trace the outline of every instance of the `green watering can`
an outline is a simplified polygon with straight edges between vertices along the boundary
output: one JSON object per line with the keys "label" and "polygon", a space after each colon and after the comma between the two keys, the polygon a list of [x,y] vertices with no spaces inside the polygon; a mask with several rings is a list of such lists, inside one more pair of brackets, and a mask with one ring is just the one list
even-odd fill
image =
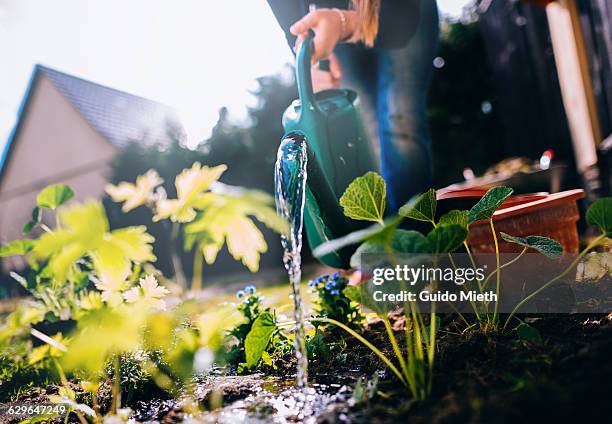
{"label": "green watering can", "polygon": [[[368,223],[353,221],[345,217],[338,201],[347,187],[353,180],[369,171],[376,171],[377,167],[370,140],[367,136],[359,108],[359,100],[356,92],[346,89],[331,89],[314,94],[312,86],[311,72],[312,40],[314,35],[311,31],[298,50],[296,72],[299,99],[294,100],[284,113],[282,121],[286,137],[305,137],[308,156],[306,194],[304,216],[304,225],[311,250],[326,242],[346,235],[354,231],[367,227]],[[318,258],[323,264],[337,268],[348,268],[351,256],[356,247],[348,247],[341,250]]]}

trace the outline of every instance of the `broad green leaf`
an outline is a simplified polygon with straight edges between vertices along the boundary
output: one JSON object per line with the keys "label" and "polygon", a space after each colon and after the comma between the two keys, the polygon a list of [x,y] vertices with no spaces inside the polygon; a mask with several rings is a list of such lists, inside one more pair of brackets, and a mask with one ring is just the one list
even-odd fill
{"label": "broad green leaf", "polygon": [[466,227],[468,226],[468,211],[462,210],[451,210],[446,214],[439,218],[439,224],[443,225],[444,224],[455,224],[460,225]]}
{"label": "broad green leaf", "polygon": [[186,233],[198,236],[200,250],[208,264],[214,263],[219,252],[226,242],[228,250],[235,260],[239,260],[253,272],[257,271],[259,267],[260,254],[267,250],[267,245],[262,233],[248,216],[244,215],[244,210],[234,205],[230,199],[223,205],[208,208],[202,216],[184,228]]}
{"label": "broad green leaf", "polygon": [[184,169],[175,179],[175,185],[177,192],[177,199],[163,199],[158,201],[156,207],[156,213],[152,220],[156,221],[168,218],[173,222],[179,222],[184,223],[193,221],[196,217],[196,213],[195,208],[212,184],[218,180],[227,168],[226,165],[220,165],[213,167],[202,166],[199,162],[195,162],[191,168]]}
{"label": "broad green leaf", "polygon": [[[119,287],[122,283],[121,279],[131,270],[131,262],[141,262],[154,260],[151,244],[154,238],[145,232],[145,227],[130,227],[109,232],[109,226],[103,206],[100,202],[91,201],[84,204],[78,204],[60,211],[58,215],[62,226],[53,232],[43,234],[34,244],[33,253],[36,258],[49,260],[48,266],[54,277],[60,281],[64,281],[70,268],[78,259],[87,256],[93,258],[94,267],[98,278],[105,280],[105,286]],[[110,280],[114,281],[111,285]]]}
{"label": "broad green leaf", "polygon": [[597,200],[591,204],[587,211],[586,216],[587,223],[598,227],[603,234],[608,235],[612,235],[612,197],[606,197]]}
{"label": "broad green leaf", "polygon": [[94,374],[99,374],[108,363],[109,359],[115,354],[131,351],[137,348],[142,340],[142,335],[146,321],[146,309],[137,304],[128,306],[122,305],[116,308],[105,308],[93,311],[85,315],[79,320],[77,329],[73,335],[68,351],[61,359],[61,363],[67,371],[77,370]]}
{"label": "broad green leaf", "polygon": [[40,208],[45,208],[54,210],[56,209],[67,201],[74,197],[74,191],[68,186],[64,184],[55,184],[47,187],[40,192],[37,197],[37,203]]}
{"label": "broad green leaf", "polygon": [[185,227],[186,241],[186,246],[190,246],[197,242],[200,249],[207,263],[212,264],[225,243],[234,259],[239,260],[254,273],[259,269],[260,255],[268,250],[264,236],[249,216],[255,218],[271,229],[278,232],[288,232],[288,224],[278,216],[272,205],[272,198],[267,194],[252,190],[235,189],[230,191],[226,190],[225,194],[213,193],[207,193],[210,200],[204,210],[197,219]]}
{"label": "broad green leaf", "polygon": [[350,300],[359,304],[361,304],[362,300],[361,293],[361,289],[357,286],[346,286],[342,291],[343,294]]}
{"label": "broad green leaf", "polygon": [[0,247],[0,257],[5,257],[17,255],[25,255],[31,251],[34,246],[34,242],[30,240],[15,240]]}
{"label": "broad green leaf", "polygon": [[331,240],[320,245],[313,250],[313,255],[318,258],[339,250],[347,246],[353,245],[370,239],[383,239],[391,234],[403,220],[403,217],[397,216],[388,218],[383,223],[383,225],[377,224],[372,225],[362,230],[355,231],[337,239]]}
{"label": "broad green leaf", "polygon": [[352,256],[350,262],[351,267],[358,267],[361,263],[361,255],[365,254],[376,255],[385,255],[392,252],[397,253],[423,253],[427,252],[427,243],[424,236],[420,233],[416,231],[398,229],[393,232],[391,239],[382,241],[377,239],[368,240],[361,244]]}
{"label": "broad green leaf", "polygon": [[122,211],[127,212],[142,205],[155,200],[154,189],[164,182],[155,170],[150,169],[145,174],[137,176],[135,184],[127,182],[122,182],[115,186],[110,184],[106,186],[105,190],[114,202],[123,202]]}
{"label": "broad green leaf", "polygon": [[374,172],[369,172],[364,175],[353,180],[347,188],[340,199],[340,203],[347,217],[357,220],[364,220],[369,221],[382,222],[386,205],[386,185],[384,180],[381,176]]}
{"label": "broad green leaf", "polygon": [[435,254],[452,252],[462,245],[466,238],[468,233],[467,228],[457,224],[451,224],[447,225],[439,225],[427,234],[426,239],[430,252]]}
{"label": "broad green leaf", "polygon": [[409,200],[405,205],[400,208],[399,214],[405,217],[421,221],[434,222],[437,205],[436,192],[434,189],[430,189],[422,194]]}
{"label": "broad green leaf", "polygon": [[539,236],[515,237],[501,231],[502,238],[507,242],[516,244],[533,249],[553,259],[559,257],[563,252],[562,246],[556,241],[547,237]]}
{"label": "broad green leaf", "polygon": [[122,252],[125,257],[131,261],[140,263],[147,262],[152,262],[156,260],[153,250],[152,244],[156,239],[146,232],[146,226],[134,226],[115,230],[111,232],[110,242],[118,249]]}
{"label": "broad green leaf", "polygon": [[534,343],[541,343],[542,340],[539,331],[535,328],[525,323],[521,323],[520,325],[515,328],[518,336],[521,340],[528,341]]}
{"label": "broad green leaf", "polygon": [[489,189],[476,205],[473,206],[469,212],[468,217],[468,224],[481,220],[489,220],[502,203],[513,193],[513,189],[502,186]]}
{"label": "broad green leaf", "polygon": [[252,368],[256,366],[261,358],[263,353],[268,345],[273,334],[277,327],[272,316],[269,312],[263,312],[254,322],[248,335],[245,340],[245,347],[246,363],[248,368]]}

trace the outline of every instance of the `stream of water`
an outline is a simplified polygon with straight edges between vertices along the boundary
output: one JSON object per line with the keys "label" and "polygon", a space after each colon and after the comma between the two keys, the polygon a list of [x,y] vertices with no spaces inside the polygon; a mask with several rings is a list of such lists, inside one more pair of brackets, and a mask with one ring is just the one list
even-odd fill
{"label": "stream of water", "polygon": [[290,229],[289,234],[280,236],[284,250],[283,261],[288,273],[294,301],[296,326],[294,343],[297,366],[296,378],[298,387],[303,388],[307,386],[307,375],[308,361],[304,335],[303,307],[300,294],[302,233],[306,183],[307,179],[307,150],[305,138],[299,134],[291,133],[284,138],[279,147],[275,169],[275,195],[277,212],[290,223]]}

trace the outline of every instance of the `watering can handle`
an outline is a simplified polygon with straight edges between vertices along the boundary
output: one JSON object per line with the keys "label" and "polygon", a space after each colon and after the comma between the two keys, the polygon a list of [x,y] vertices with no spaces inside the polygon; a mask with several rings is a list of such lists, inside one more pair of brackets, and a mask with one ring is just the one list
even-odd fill
{"label": "watering can handle", "polygon": [[300,120],[304,118],[304,114],[316,109],[316,105],[314,93],[312,85],[311,68],[311,60],[313,49],[313,42],[314,32],[310,29],[308,36],[304,39],[299,48],[297,54],[296,77],[299,97],[302,104]]}

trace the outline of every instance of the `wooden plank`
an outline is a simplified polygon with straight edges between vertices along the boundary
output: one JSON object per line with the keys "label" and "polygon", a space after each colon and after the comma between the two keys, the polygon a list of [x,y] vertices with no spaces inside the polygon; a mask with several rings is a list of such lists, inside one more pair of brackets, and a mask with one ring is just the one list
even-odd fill
{"label": "wooden plank", "polygon": [[575,0],[559,0],[547,4],[546,10],[559,80],[565,109],[570,129],[578,170],[581,174],[597,163],[596,146],[602,139],[588,65],[587,55],[582,34],[580,27],[579,16]]}

